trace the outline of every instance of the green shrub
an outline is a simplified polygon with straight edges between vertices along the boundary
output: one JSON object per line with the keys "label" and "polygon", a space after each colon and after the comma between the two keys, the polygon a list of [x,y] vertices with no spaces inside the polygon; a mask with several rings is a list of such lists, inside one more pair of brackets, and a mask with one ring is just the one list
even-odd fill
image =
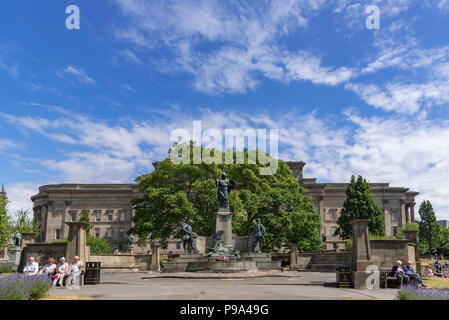
{"label": "green shrub", "polygon": [[352,239],[348,239],[350,240],[346,240],[345,243],[345,250],[348,251],[352,251]]}
{"label": "green shrub", "polygon": [[102,238],[98,238],[88,234],[87,237],[87,243],[90,244],[90,253],[93,254],[109,254],[113,252],[112,248],[110,244],[106,239]]}
{"label": "green shrub", "polygon": [[403,228],[402,226],[403,231],[418,231],[419,233],[419,224],[414,222],[410,222],[405,224],[404,224]]}
{"label": "green shrub", "polygon": [[10,263],[0,263],[0,273],[10,273],[17,272],[17,267],[14,265]]}

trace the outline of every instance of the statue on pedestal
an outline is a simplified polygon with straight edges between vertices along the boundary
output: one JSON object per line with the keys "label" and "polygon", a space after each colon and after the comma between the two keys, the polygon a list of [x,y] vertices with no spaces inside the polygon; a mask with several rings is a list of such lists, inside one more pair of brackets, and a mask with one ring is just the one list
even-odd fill
{"label": "statue on pedestal", "polygon": [[199,252],[199,251],[196,247],[194,236],[196,238],[197,234],[193,232],[192,226],[193,222],[190,218],[182,229],[183,234],[182,236],[184,252],[187,254],[188,253],[192,253],[192,251],[196,254],[200,253]]}
{"label": "statue on pedestal", "polygon": [[229,211],[229,199],[228,197],[230,192],[235,189],[236,184],[234,180],[230,179],[226,179],[226,175],[225,172],[222,172],[221,179],[215,179],[216,185],[218,188],[217,194],[218,196],[219,208],[223,211]]}
{"label": "statue on pedestal", "polygon": [[128,238],[128,251],[132,251],[134,240],[133,236],[131,235],[129,235]]}
{"label": "statue on pedestal", "polygon": [[21,248],[22,238],[21,234],[18,232],[17,231],[13,238],[13,242],[14,246],[12,247],[17,248]]}
{"label": "statue on pedestal", "polygon": [[254,234],[253,252],[257,252],[255,251],[257,244],[259,244],[259,248],[258,253],[261,253],[263,248],[263,238],[265,237],[266,231],[264,227],[261,223],[261,219],[258,218],[256,221],[257,221],[257,225],[255,229],[252,234],[253,236]]}

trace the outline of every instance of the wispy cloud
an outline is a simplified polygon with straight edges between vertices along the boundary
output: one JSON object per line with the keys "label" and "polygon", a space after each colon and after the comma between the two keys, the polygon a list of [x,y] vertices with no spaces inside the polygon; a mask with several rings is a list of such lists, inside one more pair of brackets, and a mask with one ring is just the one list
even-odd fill
{"label": "wispy cloud", "polygon": [[82,69],[69,65],[64,70],[65,73],[75,76],[79,81],[89,84],[94,84],[97,82],[96,81],[87,75]]}

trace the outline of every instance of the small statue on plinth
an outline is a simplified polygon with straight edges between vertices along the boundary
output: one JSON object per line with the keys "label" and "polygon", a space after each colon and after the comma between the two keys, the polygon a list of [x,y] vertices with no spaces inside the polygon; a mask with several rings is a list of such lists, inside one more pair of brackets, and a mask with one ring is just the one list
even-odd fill
{"label": "small statue on plinth", "polygon": [[257,225],[255,229],[252,233],[253,234],[250,234],[254,236],[253,251],[253,252],[257,252],[255,251],[257,244],[259,244],[259,248],[258,253],[261,253],[263,249],[263,240],[266,234],[266,231],[264,227],[261,223],[261,219],[259,218],[255,221],[257,221]]}
{"label": "small statue on plinth", "polygon": [[215,178],[216,185],[218,188],[217,194],[218,196],[219,207],[221,211],[229,211],[229,193],[233,190],[235,189],[236,184],[234,180],[230,179],[226,179],[226,175],[223,171],[220,179]]}
{"label": "small statue on plinth", "polygon": [[192,226],[193,222],[190,218],[182,229],[183,234],[182,236],[184,252],[190,254],[193,252],[198,255],[199,251],[196,247],[194,236],[196,238],[197,234],[193,232]]}
{"label": "small statue on plinth", "polygon": [[17,231],[13,238],[13,242],[14,246],[12,247],[17,248],[21,248],[22,238],[21,234],[18,232]]}
{"label": "small statue on plinth", "polygon": [[327,240],[327,238],[324,232],[323,232],[321,236],[322,240],[322,243],[325,244]]}
{"label": "small statue on plinth", "polygon": [[128,238],[128,246],[127,248],[129,252],[132,252],[133,247],[134,239],[132,235],[129,235]]}

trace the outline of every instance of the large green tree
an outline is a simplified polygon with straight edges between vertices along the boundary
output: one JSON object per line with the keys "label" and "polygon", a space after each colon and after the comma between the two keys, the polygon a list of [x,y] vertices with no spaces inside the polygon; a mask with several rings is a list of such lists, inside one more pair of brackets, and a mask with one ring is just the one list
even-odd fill
{"label": "large green tree", "polygon": [[338,225],[336,232],[342,239],[346,240],[352,238],[352,226],[350,222],[355,219],[370,219],[369,228],[370,233],[380,237],[385,236],[385,227],[384,216],[381,208],[377,206],[370,191],[368,182],[361,176],[358,176],[357,181],[354,175],[353,175],[349,184],[346,190],[346,197],[341,214],[337,221]]}
{"label": "large green tree", "polygon": [[419,226],[419,239],[421,243],[420,246],[423,251],[427,251],[427,253],[433,253],[437,252],[441,244],[442,236],[441,228],[438,224],[436,220],[436,216],[432,205],[429,200],[424,200],[421,204],[419,210],[420,219]]}
{"label": "large green tree", "polygon": [[12,233],[12,225],[11,220],[7,213],[7,204],[8,202],[4,197],[0,196],[0,249],[1,249],[8,245],[9,240],[11,239]]}
{"label": "large green tree", "polygon": [[230,195],[230,208],[233,213],[233,232],[240,236],[248,235],[254,228],[256,219],[260,218],[266,229],[265,251],[280,247],[284,243],[297,243],[299,249],[305,251],[316,251],[321,245],[319,234],[322,220],[312,205],[311,198],[306,195],[306,190],[300,186],[285,163],[278,161],[278,171],[273,175],[261,175],[259,170],[262,166],[258,164],[248,164],[248,152],[233,152],[233,158],[244,156],[245,162],[241,164],[224,164],[225,154],[191,145],[192,148],[199,148],[202,153],[214,154],[220,160],[220,164],[209,163],[191,164],[187,163],[175,164],[168,158],[156,164],[157,168],[151,173],[141,176],[136,179],[143,196],[133,201],[136,213],[133,219],[134,225],[128,233],[138,235],[140,244],[157,239],[164,244],[170,237],[175,236],[177,227],[188,219],[192,219],[194,223],[194,231],[201,236],[210,236],[215,233],[216,215],[218,210],[217,193],[214,178],[219,176],[223,170],[227,173],[227,177],[236,181],[237,187]]}

